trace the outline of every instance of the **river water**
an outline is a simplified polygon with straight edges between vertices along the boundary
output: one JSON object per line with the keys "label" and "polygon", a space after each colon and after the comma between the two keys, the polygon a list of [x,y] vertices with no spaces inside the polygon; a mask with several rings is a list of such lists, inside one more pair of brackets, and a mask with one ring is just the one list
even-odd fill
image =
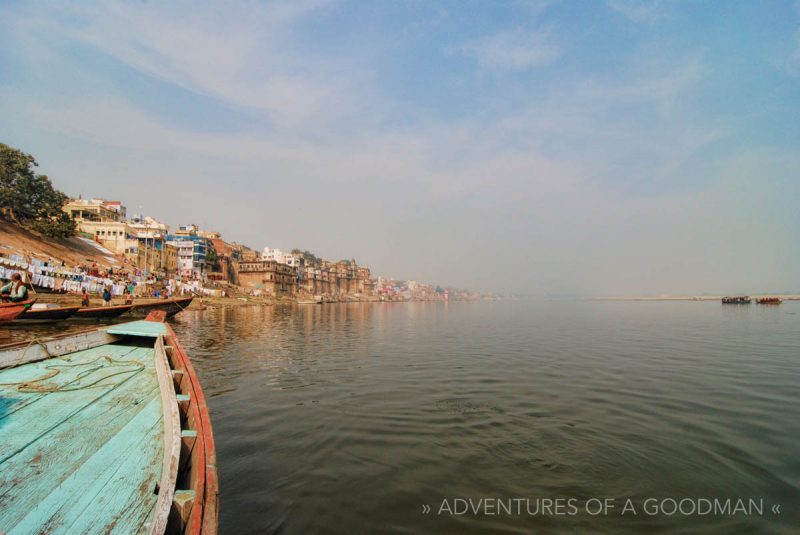
{"label": "river water", "polygon": [[800,301],[774,306],[725,306],[712,302],[498,301],[492,302],[339,304],[184,311],[172,324],[197,367],[208,400],[218,445],[221,533],[583,533],[669,532],[694,533],[795,533],[800,523]]}
{"label": "river water", "polygon": [[[795,532],[800,515],[800,302],[773,306],[723,306],[716,302],[499,301],[464,303],[335,304],[184,312],[176,320],[176,329],[193,358],[209,400],[218,448],[222,533],[538,532],[629,532],[673,530],[685,533]],[[708,515],[700,498],[719,503]],[[672,514],[674,502],[684,498],[680,510]]]}

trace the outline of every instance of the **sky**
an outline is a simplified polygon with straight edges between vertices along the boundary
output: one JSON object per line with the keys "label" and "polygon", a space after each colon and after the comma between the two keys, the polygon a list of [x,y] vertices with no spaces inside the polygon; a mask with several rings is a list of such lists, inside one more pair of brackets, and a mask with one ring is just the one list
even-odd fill
{"label": "sky", "polygon": [[293,0],[224,2],[8,2],[0,4],[0,141],[33,154],[54,185],[69,195],[123,200],[131,214],[142,211],[173,226],[189,222],[255,248],[308,249],[328,259],[353,258],[383,276],[497,292],[542,295],[639,295],[800,291],[800,2],[546,1],[381,1]]}

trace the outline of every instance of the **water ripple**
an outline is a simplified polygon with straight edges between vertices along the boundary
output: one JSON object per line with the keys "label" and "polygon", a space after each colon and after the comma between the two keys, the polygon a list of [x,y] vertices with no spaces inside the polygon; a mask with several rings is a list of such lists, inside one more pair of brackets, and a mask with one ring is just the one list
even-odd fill
{"label": "water ripple", "polygon": [[[709,302],[549,302],[354,304],[196,311],[179,315],[175,327],[192,356],[209,399],[217,439],[221,487],[221,529],[229,533],[393,532],[404,533],[552,532],[635,533],[643,531],[716,532],[791,532],[800,521],[800,451],[800,315],[794,302],[777,307],[725,307]],[[782,502],[784,513],[778,517],[638,517],[424,516],[419,507],[448,497],[614,497],[641,500],[651,497],[763,497],[767,503]]]}

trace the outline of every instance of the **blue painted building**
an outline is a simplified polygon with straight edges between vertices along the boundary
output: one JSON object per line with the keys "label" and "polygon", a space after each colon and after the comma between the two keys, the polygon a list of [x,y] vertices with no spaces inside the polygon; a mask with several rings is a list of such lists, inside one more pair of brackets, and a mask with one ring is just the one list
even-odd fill
{"label": "blue painted building", "polygon": [[174,234],[167,235],[167,241],[189,241],[193,242],[193,271],[198,278],[205,272],[207,252],[211,241],[207,238],[198,234],[198,227],[195,225],[180,225]]}

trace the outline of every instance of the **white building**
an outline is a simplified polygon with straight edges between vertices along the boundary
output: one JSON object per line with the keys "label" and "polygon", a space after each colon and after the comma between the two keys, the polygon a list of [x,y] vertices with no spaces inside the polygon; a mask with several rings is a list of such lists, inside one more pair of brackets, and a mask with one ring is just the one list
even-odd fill
{"label": "white building", "polygon": [[300,256],[289,253],[285,253],[279,249],[265,247],[260,258],[265,261],[274,261],[280,264],[283,264],[294,267],[299,267],[300,263]]}
{"label": "white building", "polygon": [[139,215],[134,215],[128,222],[128,226],[135,231],[136,237],[140,239],[164,239],[169,232],[169,227],[168,225],[148,216],[143,217]]}
{"label": "white building", "polygon": [[194,242],[187,240],[182,240],[178,241],[170,241],[165,243],[178,249],[177,259],[177,270],[180,275],[185,276],[192,276],[196,274],[194,263]]}

